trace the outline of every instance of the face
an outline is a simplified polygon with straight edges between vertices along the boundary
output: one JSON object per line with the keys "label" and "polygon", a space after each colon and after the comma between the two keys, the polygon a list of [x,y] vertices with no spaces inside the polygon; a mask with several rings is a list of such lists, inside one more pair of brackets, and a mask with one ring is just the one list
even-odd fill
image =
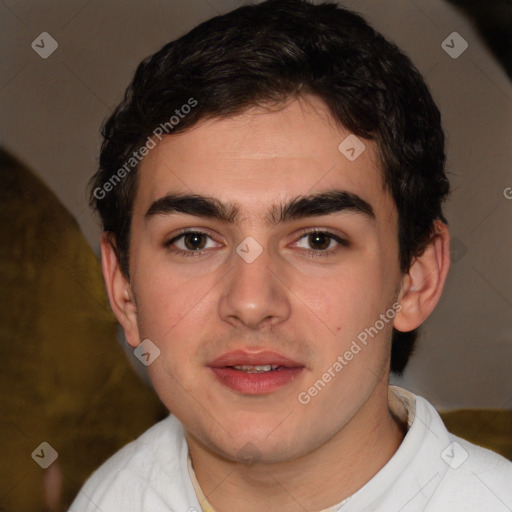
{"label": "face", "polygon": [[128,328],[127,337],[133,346],[147,338],[159,348],[161,354],[148,368],[155,389],[166,406],[184,424],[187,434],[214,452],[235,461],[252,449],[262,461],[283,461],[305,455],[338,434],[358,414],[387,375],[393,309],[401,279],[399,267],[396,207],[384,186],[375,143],[360,138],[365,150],[354,160],[350,150],[344,153],[338,148],[350,133],[335,126],[321,101],[313,98],[292,102],[279,111],[256,109],[226,120],[208,120],[183,133],[168,137],[158,144],[141,162],[138,188],[134,204],[130,253],[131,290],[136,302],[136,329]]}

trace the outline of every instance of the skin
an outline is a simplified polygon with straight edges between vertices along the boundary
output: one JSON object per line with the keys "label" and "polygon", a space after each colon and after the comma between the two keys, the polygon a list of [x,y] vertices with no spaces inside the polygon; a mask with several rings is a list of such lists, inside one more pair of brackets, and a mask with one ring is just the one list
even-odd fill
{"label": "skin", "polygon": [[[446,226],[436,220],[436,234],[421,256],[416,258],[407,274],[400,273],[398,251],[398,216],[394,201],[384,187],[375,142],[361,139],[367,147],[355,161],[349,161],[337,148],[350,133],[335,124],[320,99],[309,97],[288,102],[280,111],[256,108],[231,118],[202,121],[189,130],[166,138],[142,160],[132,220],[129,281],[121,272],[108,234],[102,238],[103,266],[110,302],[132,348],[148,337],[162,352],[148,368],[153,385],[163,402],[184,425],[196,476],[210,504],[219,512],[241,509],[245,511],[312,511],[330,507],[357,491],[388,462],[403,440],[403,426],[390,413],[387,401],[392,324],[402,332],[416,328],[428,317],[439,300],[449,267],[449,238]],[[274,350],[306,366],[293,382],[267,395],[249,395],[230,390],[216,380],[207,364],[220,355],[238,348],[255,351]],[[355,194],[372,206],[375,218],[351,210],[270,225],[265,221],[272,206],[299,196],[340,189]],[[239,220],[236,224],[180,213],[144,216],[155,200],[176,192],[200,194],[239,206]],[[307,391],[348,348],[359,333],[373,324],[398,300],[403,309],[305,406],[297,400],[299,392]],[[204,252],[187,257],[171,250],[188,250],[184,238],[166,246],[184,227],[206,232]],[[313,256],[324,250],[300,230],[317,228],[347,240],[346,246],[328,238],[328,256]],[[254,237],[264,252],[249,265],[234,249],[247,237]],[[245,465],[247,452],[253,453],[254,462]]]}

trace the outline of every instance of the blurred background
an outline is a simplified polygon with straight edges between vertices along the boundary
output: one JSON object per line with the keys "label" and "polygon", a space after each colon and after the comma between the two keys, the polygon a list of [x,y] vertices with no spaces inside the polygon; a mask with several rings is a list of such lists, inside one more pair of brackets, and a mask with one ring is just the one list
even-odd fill
{"label": "blurred background", "polygon": [[[4,0],[0,1],[0,114],[1,124],[0,246],[0,355],[3,361],[0,376],[0,510],[64,510],[90,472],[119,448],[166,414],[146,382],[144,367],[129,354],[106,300],[98,261],[100,229],[87,205],[86,186],[97,165],[101,124],[119,102],[140,60],[204,20],[244,4],[238,0]],[[419,346],[404,375],[394,382],[431,400],[454,431],[512,457],[512,171],[512,58],[512,2],[463,0],[342,0],[343,5],[358,12],[407,53],[425,77],[442,112],[448,143],[448,170],[453,192],[445,208],[452,236],[452,268],[439,306],[421,329]],[[47,441],[59,456],[52,464],[49,449],[40,443]]]}

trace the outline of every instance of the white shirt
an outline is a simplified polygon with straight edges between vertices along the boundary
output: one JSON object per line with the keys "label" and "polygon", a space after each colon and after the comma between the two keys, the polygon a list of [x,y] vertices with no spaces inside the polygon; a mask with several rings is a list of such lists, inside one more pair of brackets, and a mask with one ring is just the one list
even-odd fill
{"label": "white shirt", "polygon": [[[491,451],[472,444],[448,432],[436,410],[427,400],[395,386],[390,386],[390,407],[397,416],[401,414],[400,408],[404,408],[409,429],[401,445],[384,467],[352,496],[322,512],[512,512],[512,463]],[[205,512],[213,510],[202,494],[190,462],[183,426],[174,416],[170,415],[112,456],[89,478],[71,505],[70,512]]]}

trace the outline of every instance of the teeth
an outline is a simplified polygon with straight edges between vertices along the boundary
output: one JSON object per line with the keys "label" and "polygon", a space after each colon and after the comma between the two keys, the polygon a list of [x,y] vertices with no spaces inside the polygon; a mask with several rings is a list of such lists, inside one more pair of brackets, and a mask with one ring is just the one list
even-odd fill
{"label": "teeth", "polygon": [[243,371],[247,373],[261,373],[270,371],[275,370],[280,367],[277,365],[260,365],[256,366],[246,365],[239,365],[232,367],[236,369]]}

